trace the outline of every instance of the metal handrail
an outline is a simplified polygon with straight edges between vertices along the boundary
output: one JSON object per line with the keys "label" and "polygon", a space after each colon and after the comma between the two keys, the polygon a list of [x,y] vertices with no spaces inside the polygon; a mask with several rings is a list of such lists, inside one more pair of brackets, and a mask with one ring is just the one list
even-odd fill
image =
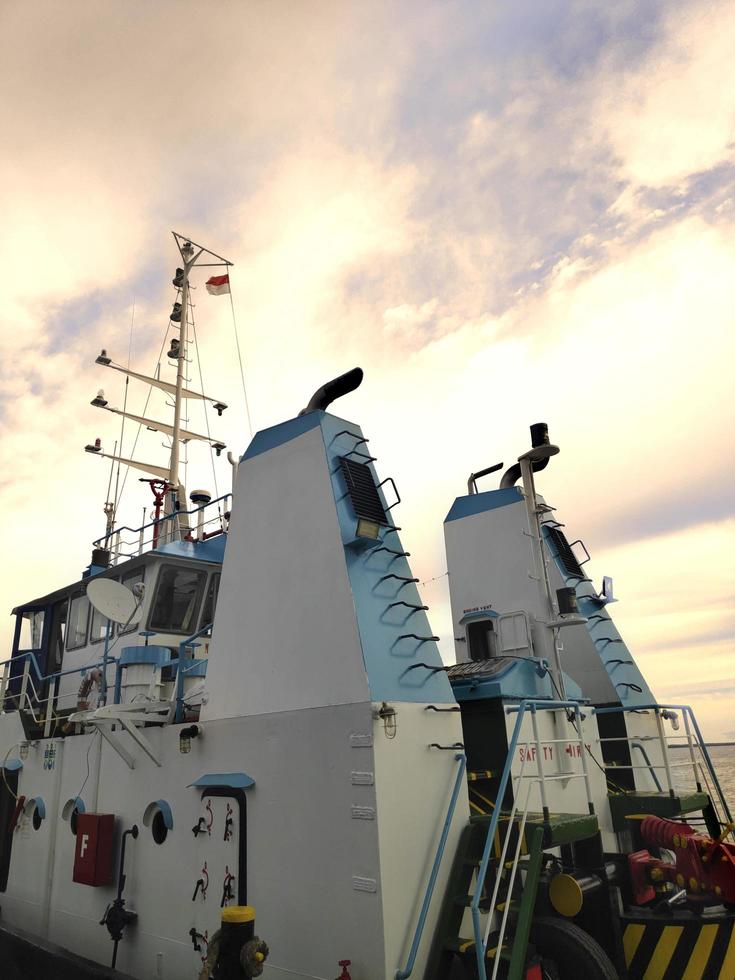
{"label": "metal handrail", "polygon": [[[646,704],[633,706],[612,706],[594,709],[594,714],[606,714],[616,712],[627,712],[654,711],[659,722],[661,718],[660,711],[681,711],[685,722],[686,734],[676,737],[686,738],[691,752],[695,751],[689,727],[690,722],[694,730],[697,746],[704,759],[706,767],[717,793],[721,807],[727,819],[727,823],[733,823],[732,815],[718,778],[713,764],[694,713],[690,705],[680,704]],[[669,786],[671,791],[670,771],[671,765],[668,761],[668,743],[660,726],[659,731],[665,767],[669,776]]]}
{"label": "metal handrail", "polygon": [[[58,680],[62,677],[77,673],[84,674],[88,671],[106,665],[104,660],[94,663],[51,673],[46,675],[42,674],[33,650],[19,652],[16,656],[0,661],[0,667],[7,668],[14,663],[25,661],[24,669],[21,678],[21,689],[18,708],[20,709],[25,701],[27,710],[30,710],[35,720],[37,720],[32,708],[31,701],[27,689],[30,684],[37,705],[44,703],[48,704],[71,695],[58,695]],[[54,693],[45,698],[41,698],[32,680],[30,672],[32,666],[38,682],[53,681]],[[4,673],[0,690],[3,694],[0,698],[0,712],[4,712],[4,707],[8,692],[8,688],[11,678],[7,677]],[[118,658],[108,658],[106,664],[116,663]]]}
{"label": "metal handrail", "polygon": [[[506,713],[517,712],[517,717],[509,744],[505,763],[496,798],[496,804],[491,819],[481,861],[476,876],[477,883],[481,883],[485,881],[492,848],[496,833],[518,743],[522,724],[526,711],[530,711],[535,721],[535,714],[538,709],[547,710],[572,709],[580,717],[580,702],[568,700],[539,700],[529,699],[521,701],[517,706],[506,708]],[[482,932],[479,907],[482,891],[482,887],[477,887],[470,906],[475,943],[479,980],[487,980],[485,965],[485,942]],[[586,771],[586,757],[582,753],[589,801],[590,797],[589,779]],[[537,749],[537,760],[542,756]],[[580,740],[582,739],[580,723]],[[525,765],[524,759],[521,772]],[[541,788],[543,792],[543,782]]]}
{"label": "metal handrail", "polygon": [[453,790],[433,864],[406,964],[405,968],[397,970],[394,976],[394,980],[406,980],[410,977],[413,970],[435,885],[445,848],[466,766],[466,755],[462,752],[455,754],[454,758],[459,764]]}
{"label": "metal handrail", "polygon": [[110,531],[103,535],[93,541],[93,546],[99,547],[101,542],[106,542],[123,531],[129,531],[135,534],[139,534],[149,528],[161,525],[168,521],[173,521],[179,517],[184,516],[190,516],[216,504],[229,499],[232,495],[230,492],[197,507],[187,510],[178,510],[173,513],[149,522],[137,528],[127,526],[123,526]]}

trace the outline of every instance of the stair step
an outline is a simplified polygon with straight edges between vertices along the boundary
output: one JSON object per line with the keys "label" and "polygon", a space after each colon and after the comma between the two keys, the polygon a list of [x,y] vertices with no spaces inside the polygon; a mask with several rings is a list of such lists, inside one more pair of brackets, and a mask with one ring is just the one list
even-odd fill
{"label": "stair step", "polygon": [[628,829],[627,822],[628,817],[636,815],[653,815],[666,818],[674,818],[684,814],[703,810],[710,802],[709,797],[706,793],[693,791],[678,793],[673,796],[667,793],[645,792],[630,792],[622,794],[611,794],[609,800],[614,829],[619,832]]}
{"label": "stair step", "polygon": [[493,779],[494,773],[490,770],[467,770],[467,777],[468,781],[476,781],[484,779]]}
{"label": "stair step", "polygon": [[[445,949],[461,954],[465,954],[474,950],[475,944],[474,939],[469,939],[459,937],[448,940],[445,944]],[[486,956],[487,959],[494,959],[498,952],[498,947],[493,947],[487,949]],[[510,950],[508,946],[504,945],[500,948],[502,953],[506,953]]]}

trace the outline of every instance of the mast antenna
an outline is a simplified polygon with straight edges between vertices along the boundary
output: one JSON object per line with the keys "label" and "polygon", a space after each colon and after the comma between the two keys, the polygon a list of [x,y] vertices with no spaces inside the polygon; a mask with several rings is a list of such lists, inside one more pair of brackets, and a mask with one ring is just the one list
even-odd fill
{"label": "mast antenna", "polygon": [[[177,372],[174,396],[174,415],[171,452],[168,481],[171,487],[171,512],[177,509],[177,505],[186,496],[179,479],[180,451],[181,413],[184,390],[185,372],[188,344],[189,273],[195,265],[208,266],[229,266],[233,263],[174,231],[173,235],[180,253],[183,266],[181,273],[176,275],[181,287],[180,316],[180,327],[177,364]],[[202,257],[215,260],[199,262]]]}

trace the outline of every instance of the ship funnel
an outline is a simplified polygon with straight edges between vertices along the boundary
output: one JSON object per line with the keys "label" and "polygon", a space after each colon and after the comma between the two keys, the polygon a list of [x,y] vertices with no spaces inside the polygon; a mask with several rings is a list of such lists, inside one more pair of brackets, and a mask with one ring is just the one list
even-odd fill
{"label": "ship funnel", "polygon": [[[532,449],[525,456],[531,459],[533,473],[544,469],[548,465],[549,457],[559,452],[558,448],[550,444],[547,423],[537,423],[530,426]],[[511,466],[504,474],[500,483],[500,489],[513,487],[521,476],[521,467],[519,462]]]}
{"label": "ship funnel", "polygon": [[299,416],[305,415],[313,411],[324,410],[336,399],[357,389],[363,380],[363,372],[361,368],[357,367],[326,383],[314,393],[306,407],[300,411]]}

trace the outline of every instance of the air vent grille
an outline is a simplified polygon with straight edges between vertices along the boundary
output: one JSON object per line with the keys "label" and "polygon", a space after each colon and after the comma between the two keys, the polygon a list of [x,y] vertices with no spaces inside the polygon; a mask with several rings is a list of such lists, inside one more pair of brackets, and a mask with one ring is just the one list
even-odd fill
{"label": "air vent grille", "polygon": [[389,522],[371,471],[368,465],[345,457],[340,457],[340,466],[346,482],[348,492],[357,517],[388,526]]}
{"label": "air vent grille", "polygon": [[581,578],[585,577],[583,570],[575,556],[563,532],[558,527],[547,527],[548,536],[555,546],[560,562],[569,575],[577,576]]}

